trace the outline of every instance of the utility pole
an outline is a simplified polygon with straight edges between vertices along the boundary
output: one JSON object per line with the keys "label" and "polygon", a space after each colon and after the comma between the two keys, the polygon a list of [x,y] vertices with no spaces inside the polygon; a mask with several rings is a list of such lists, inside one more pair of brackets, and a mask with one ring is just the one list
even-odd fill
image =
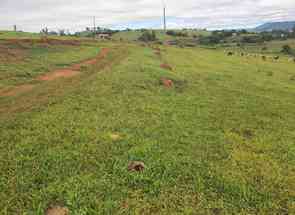
{"label": "utility pole", "polygon": [[14,24],[13,28],[16,33],[17,30],[17,26],[15,25]]}
{"label": "utility pole", "polygon": [[167,29],[166,22],[166,6],[164,5],[163,16],[164,28],[164,32],[165,34]]}
{"label": "utility pole", "polygon": [[94,28],[93,26],[94,40],[96,36],[96,22],[95,21],[96,17],[94,15],[93,20],[93,24]]}

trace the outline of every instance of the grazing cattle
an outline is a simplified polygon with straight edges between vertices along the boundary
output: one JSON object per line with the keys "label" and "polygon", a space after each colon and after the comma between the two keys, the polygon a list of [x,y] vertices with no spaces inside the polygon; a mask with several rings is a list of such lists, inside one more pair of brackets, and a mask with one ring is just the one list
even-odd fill
{"label": "grazing cattle", "polygon": [[266,56],[262,56],[262,60],[265,61],[266,61]]}
{"label": "grazing cattle", "polygon": [[239,55],[243,57],[244,55],[244,53],[242,53]]}
{"label": "grazing cattle", "polygon": [[227,55],[230,56],[234,55],[234,53],[232,52],[228,52]]}
{"label": "grazing cattle", "polygon": [[275,60],[279,60],[280,57],[279,56],[275,56],[274,59]]}

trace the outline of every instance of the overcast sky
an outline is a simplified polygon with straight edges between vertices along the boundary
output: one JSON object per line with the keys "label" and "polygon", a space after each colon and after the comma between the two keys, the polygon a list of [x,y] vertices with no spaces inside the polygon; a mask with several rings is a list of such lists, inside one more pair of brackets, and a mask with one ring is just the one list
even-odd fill
{"label": "overcast sky", "polygon": [[[48,26],[48,28],[53,30],[62,29],[68,29],[71,31],[81,30],[88,26],[92,25],[92,17],[96,15],[96,22],[98,26],[117,28],[135,27],[158,28],[162,25],[161,21],[162,11],[162,0],[0,0],[0,29],[4,30],[9,29],[15,24],[22,30],[27,31],[39,31],[43,27]],[[216,29],[217,28],[235,28],[252,27],[265,22],[272,21],[280,21],[295,20],[295,0],[164,0],[167,6],[168,26],[170,28],[190,27]]]}

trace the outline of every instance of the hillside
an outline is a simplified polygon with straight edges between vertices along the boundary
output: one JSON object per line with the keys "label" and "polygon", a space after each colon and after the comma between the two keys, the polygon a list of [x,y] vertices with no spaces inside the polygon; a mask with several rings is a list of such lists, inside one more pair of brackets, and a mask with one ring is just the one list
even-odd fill
{"label": "hillside", "polygon": [[293,29],[295,25],[295,21],[289,21],[285,22],[272,22],[266,23],[255,28],[254,31],[259,32],[265,31],[280,30],[291,30]]}
{"label": "hillside", "polygon": [[[264,61],[253,56],[227,56],[223,49],[183,48],[110,42],[51,40],[32,40],[0,40],[0,210],[0,214],[31,214],[44,215],[44,211],[52,207],[62,207],[73,215],[92,214],[247,214],[294,214],[295,120],[294,96],[295,90],[295,63],[285,59]],[[143,162],[144,169],[138,170],[129,168],[133,161]]]}

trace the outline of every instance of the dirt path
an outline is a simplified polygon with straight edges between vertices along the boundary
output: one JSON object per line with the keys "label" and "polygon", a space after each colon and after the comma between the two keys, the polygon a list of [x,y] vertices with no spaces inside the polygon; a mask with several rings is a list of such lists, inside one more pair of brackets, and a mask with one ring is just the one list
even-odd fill
{"label": "dirt path", "polygon": [[26,84],[28,85],[21,85],[13,88],[0,90],[0,96],[13,96],[20,93],[29,91],[33,89],[34,87],[34,85]]}
{"label": "dirt path", "polygon": [[[58,69],[40,76],[36,78],[36,80],[43,81],[50,81],[55,80],[59,78],[69,78],[80,74],[81,72],[81,67],[90,65],[94,65],[101,60],[105,58],[110,50],[108,49],[110,48],[104,48],[100,51],[99,55],[96,58],[87,60],[77,64],[75,64],[67,68],[63,69]],[[0,96],[6,97],[7,96],[14,96],[20,93],[31,91],[35,86],[36,85],[28,84],[24,84],[26,85],[21,85],[8,89],[4,89],[0,90]]]}

